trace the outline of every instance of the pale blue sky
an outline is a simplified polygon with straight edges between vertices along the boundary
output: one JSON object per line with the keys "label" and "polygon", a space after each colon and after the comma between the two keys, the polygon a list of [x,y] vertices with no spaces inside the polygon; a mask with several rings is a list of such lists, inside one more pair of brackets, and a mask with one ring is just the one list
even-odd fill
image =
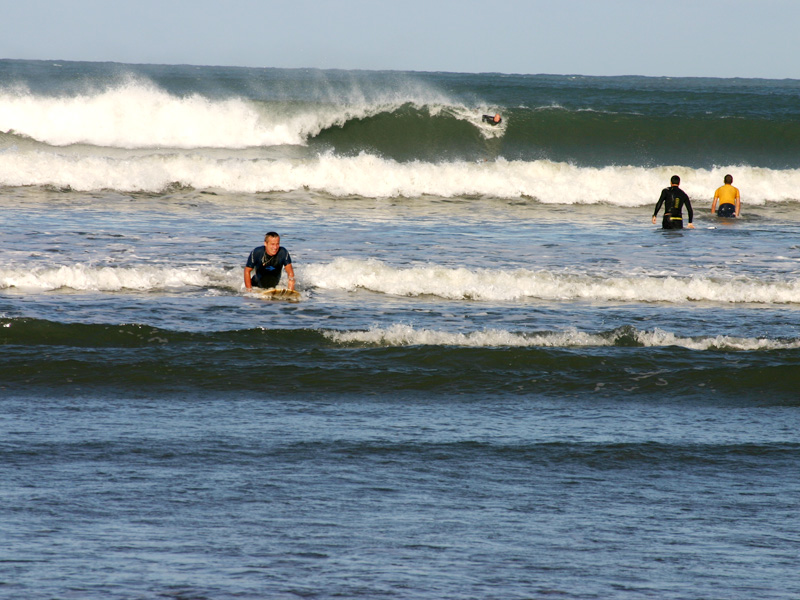
{"label": "pale blue sky", "polygon": [[0,0],[0,58],[46,59],[140,63],[437,71],[616,75],[800,78],[800,0],[502,0],[478,2],[473,0],[222,0]]}

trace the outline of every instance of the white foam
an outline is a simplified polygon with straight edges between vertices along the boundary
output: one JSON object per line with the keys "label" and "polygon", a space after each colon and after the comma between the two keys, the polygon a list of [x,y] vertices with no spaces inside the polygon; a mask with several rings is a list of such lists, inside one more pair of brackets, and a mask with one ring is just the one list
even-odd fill
{"label": "white foam", "polygon": [[503,136],[506,122],[495,128],[480,122],[480,113],[493,107],[470,108],[410,78],[370,91],[354,81],[338,89],[319,81],[309,103],[251,100],[243,98],[213,99],[196,93],[182,96],[169,93],[141,76],[131,76],[114,86],[70,96],[42,96],[20,87],[0,87],[0,131],[12,131],[38,141],[0,148],[0,186],[49,185],[83,191],[104,189],[157,192],[175,182],[199,189],[218,189],[246,193],[311,189],[335,196],[392,197],[437,196],[441,197],[482,196],[505,198],[534,198],[544,203],[571,204],[653,205],[673,173],[681,174],[683,188],[694,199],[696,208],[710,206],[711,197],[727,172],[734,174],[736,184],[741,186],[745,215],[747,206],[800,199],[800,169],[779,170],[732,165],[705,169],[693,169],[679,165],[650,168],[629,166],[585,167],[545,160],[526,161],[501,159],[485,162],[400,162],[368,154],[351,157],[321,156],[290,159],[255,157],[248,150],[280,146],[302,146],[321,131],[380,113],[391,113],[406,104],[471,123],[484,138]]}
{"label": "white foam", "polygon": [[242,98],[212,99],[197,93],[183,96],[168,93],[146,79],[130,76],[123,82],[107,89],[69,96],[38,96],[20,87],[0,89],[0,131],[11,131],[53,146],[84,144],[112,148],[170,148],[177,149],[220,148],[235,149],[284,145],[302,145],[325,129],[343,125],[348,121],[395,110],[407,102],[419,108],[427,105],[433,114],[448,109],[454,117],[476,122],[474,111],[457,104],[451,104],[446,97],[418,85],[404,87],[401,91],[367,94],[355,86],[343,91],[322,93],[318,103],[259,102]]}
{"label": "white foam", "polygon": [[772,340],[765,338],[744,338],[733,336],[703,336],[695,338],[683,337],[657,328],[652,331],[637,331],[634,338],[645,347],[656,347],[677,346],[695,350],[740,350],[744,351],[765,350],[790,349],[800,348],[800,340]]}
{"label": "white foam", "polygon": [[359,196],[373,198],[435,196],[442,197],[481,196],[505,198],[534,198],[546,204],[590,204],[607,203],[624,207],[654,206],[660,192],[673,172],[683,173],[683,188],[693,197],[696,211],[710,207],[713,191],[720,183],[725,172],[732,171],[742,183],[744,212],[749,205],[800,199],[800,170],[774,170],[745,167],[722,167],[711,170],[694,170],[677,167],[642,168],[638,167],[589,168],[548,161],[513,161],[428,163],[422,162],[401,163],[365,153],[352,157],[339,157],[327,154],[305,159],[256,159],[231,153],[227,156],[196,150],[189,153],[154,153],[119,157],[17,149],[0,152],[0,186],[48,185],[82,191],[107,190],[159,192],[175,182],[198,189],[219,189],[241,193],[312,190],[338,197]]}
{"label": "white foam", "polygon": [[240,147],[299,142],[297,131],[292,132],[283,123],[276,125],[261,118],[253,105],[240,99],[217,100],[213,101],[196,94],[184,97],[173,96],[144,81],[132,80],[105,91],[67,97],[40,97],[16,90],[0,92],[0,130],[11,130],[51,145],[90,144],[98,146],[132,148],[155,148]]}
{"label": "white foam", "polygon": [[326,289],[354,290],[359,288],[381,293],[402,296],[430,295],[453,300],[510,301],[540,300],[547,301],[581,301],[685,303],[702,301],[720,303],[775,303],[800,304],[800,280],[772,282],[743,277],[734,280],[701,276],[684,278],[642,274],[630,276],[609,276],[601,274],[567,273],[527,269],[509,270],[450,268],[435,266],[397,268],[377,260],[357,260],[340,258],[327,265],[318,264],[304,265],[303,272],[307,284]]}
{"label": "white foam", "polygon": [[236,288],[241,285],[241,271],[232,272],[212,267],[204,268],[183,268],[148,266],[126,267],[95,266],[83,264],[75,264],[46,268],[42,267],[24,268],[0,268],[0,289],[16,288],[21,290],[42,291],[49,291],[61,289],[108,292],[125,291],[162,291],[172,289],[190,287],[221,287]]}
{"label": "white foam", "polygon": [[[488,329],[466,333],[439,331],[428,329],[417,329],[409,325],[397,324],[386,328],[375,327],[365,331],[333,331],[325,332],[326,337],[337,343],[346,344],[361,344],[394,347],[423,345],[434,346],[478,347],[601,347],[612,346],[622,341],[627,345],[632,332],[626,329],[606,334],[585,333],[574,328],[556,332],[521,333],[495,329]],[[693,350],[738,350],[742,351],[788,349],[800,348],[800,341],[783,341],[760,338],[741,338],[726,336],[689,338],[658,329],[651,331],[632,331],[635,342],[646,347],[682,347]]]}
{"label": "white foam", "polygon": [[376,327],[366,331],[353,331],[343,332],[333,331],[324,333],[328,338],[338,343],[356,343],[386,346],[401,346],[422,345],[476,347],[526,347],[605,346],[612,345],[613,341],[605,339],[600,336],[572,330],[552,333],[523,334],[493,329],[465,333],[449,332],[426,329],[416,329],[408,325],[396,324],[386,328]]}
{"label": "white foam", "polygon": [[[438,266],[398,268],[374,259],[364,260],[339,258],[331,263],[305,263],[296,267],[299,285],[307,289],[354,291],[358,289],[397,296],[432,296],[455,301],[463,300],[493,302],[572,301],[671,303],[711,302],[721,304],[741,303],[764,304],[800,304],[800,279],[774,282],[745,277],[730,279],[707,277],[667,277],[645,274],[624,276],[584,273],[570,273],[526,269],[508,270],[451,268]],[[202,267],[178,268],[171,266],[144,265],[123,267],[77,264],[49,267],[12,266],[0,268],[0,289],[50,290],[65,289],[110,292],[122,290],[157,291],[186,287],[219,288],[238,291],[243,287],[240,268]]]}

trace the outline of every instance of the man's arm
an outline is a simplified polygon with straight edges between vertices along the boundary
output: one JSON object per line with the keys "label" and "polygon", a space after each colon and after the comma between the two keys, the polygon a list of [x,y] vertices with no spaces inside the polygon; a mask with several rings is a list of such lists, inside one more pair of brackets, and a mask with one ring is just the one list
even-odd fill
{"label": "man's arm", "polygon": [[252,268],[248,267],[244,267],[244,280],[245,286],[248,290],[252,288],[251,277]]}
{"label": "man's arm", "polygon": [[295,277],[293,268],[291,263],[284,266],[288,277],[288,289],[293,290],[295,289]]}
{"label": "man's arm", "polygon": [[694,229],[695,227],[692,222],[693,220],[693,211],[689,197],[686,194],[685,199],[685,205],[687,210],[688,222],[687,228]]}
{"label": "man's arm", "polygon": [[652,223],[655,224],[656,222],[657,216],[660,209],[665,199],[665,190],[662,190],[662,192],[656,205],[653,215],[652,219]]}

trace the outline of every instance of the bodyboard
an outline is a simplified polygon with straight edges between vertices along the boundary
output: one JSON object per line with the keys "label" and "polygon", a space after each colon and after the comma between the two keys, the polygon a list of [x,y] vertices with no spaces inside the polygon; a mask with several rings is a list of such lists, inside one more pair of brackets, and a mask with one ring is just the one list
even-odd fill
{"label": "bodyboard", "polygon": [[278,300],[296,302],[301,299],[301,295],[298,291],[285,288],[271,288],[267,289],[253,290],[265,299],[274,300]]}

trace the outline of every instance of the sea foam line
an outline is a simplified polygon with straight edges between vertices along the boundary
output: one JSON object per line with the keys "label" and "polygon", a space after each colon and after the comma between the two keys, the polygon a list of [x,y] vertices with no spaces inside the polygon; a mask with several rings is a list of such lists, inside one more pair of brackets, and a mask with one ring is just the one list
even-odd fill
{"label": "sea foam line", "polygon": [[716,336],[684,337],[659,329],[643,331],[625,327],[606,334],[588,333],[572,328],[556,332],[521,333],[495,329],[488,329],[466,333],[450,332],[427,329],[417,329],[409,325],[396,324],[389,327],[375,327],[365,331],[327,331],[324,335],[335,343],[391,347],[414,346],[421,345],[489,348],[504,347],[526,348],[537,347],[605,347],[619,345],[630,346],[631,338],[636,345],[644,347],[681,347],[693,350],[734,350],[743,351],[793,349],[800,348],[800,340],[782,341],[763,338],[742,338],[731,336]]}
{"label": "sea foam line", "polygon": [[[301,289],[354,291],[359,289],[395,296],[432,296],[454,301],[511,302],[542,301],[553,302],[576,301],[670,303],[713,302],[717,303],[800,304],[800,279],[770,282],[740,277],[730,279],[701,276],[684,277],[641,274],[629,276],[611,276],[602,274],[554,272],[549,270],[517,269],[513,270],[469,269],[460,267],[426,266],[399,268],[375,259],[366,260],[339,258],[329,263],[295,264],[297,282]],[[0,268],[0,289],[49,290],[65,289],[108,292],[124,290],[157,291],[186,287],[215,288],[237,293],[243,290],[240,266],[215,266],[193,267],[143,265],[123,267],[75,263],[70,265]]]}
{"label": "sea foam line", "polygon": [[713,190],[721,183],[724,173],[732,169],[747,185],[743,215],[749,206],[800,199],[800,170],[774,170],[745,167],[689,170],[677,167],[623,167],[589,168],[544,160],[473,162],[459,161],[440,163],[418,162],[403,163],[365,153],[343,158],[329,153],[302,159],[256,159],[231,152],[224,156],[199,150],[188,153],[157,153],[124,157],[9,148],[0,152],[0,186],[51,186],[79,191],[116,190],[123,192],[161,192],[175,183],[197,189],[218,189],[238,193],[260,193],[310,190],[338,197],[383,198],[433,196],[447,198],[466,196],[533,199],[550,204],[610,204],[627,207],[654,206],[660,191],[673,173],[680,171],[686,182],[683,187],[695,200],[695,211],[710,205]]}
{"label": "sea foam line", "polygon": [[684,303],[702,301],[729,303],[800,303],[800,280],[769,282],[746,278],[726,279],[701,276],[685,277],[666,277],[643,274],[631,276],[609,276],[593,274],[575,274],[526,269],[508,270],[454,268],[435,266],[397,268],[374,259],[364,260],[338,258],[328,265],[314,264],[305,266],[302,271],[305,281],[317,288],[348,290],[362,289],[400,296],[416,296],[429,295],[454,300],[505,301],[543,300],[548,301],[588,301]]}
{"label": "sea foam line", "polygon": [[8,268],[0,268],[0,289],[15,289],[37,291],[50,291],[64,289],[84,291],[114,292],[127,290],[136,291],[161,291],[171,289],[190,287],[235,287],[237,282],[241,282],[241,272],[214,268],[184,268],[149,266],[125,267],[97,266],[82,264],[74,264],[55,267]]}

